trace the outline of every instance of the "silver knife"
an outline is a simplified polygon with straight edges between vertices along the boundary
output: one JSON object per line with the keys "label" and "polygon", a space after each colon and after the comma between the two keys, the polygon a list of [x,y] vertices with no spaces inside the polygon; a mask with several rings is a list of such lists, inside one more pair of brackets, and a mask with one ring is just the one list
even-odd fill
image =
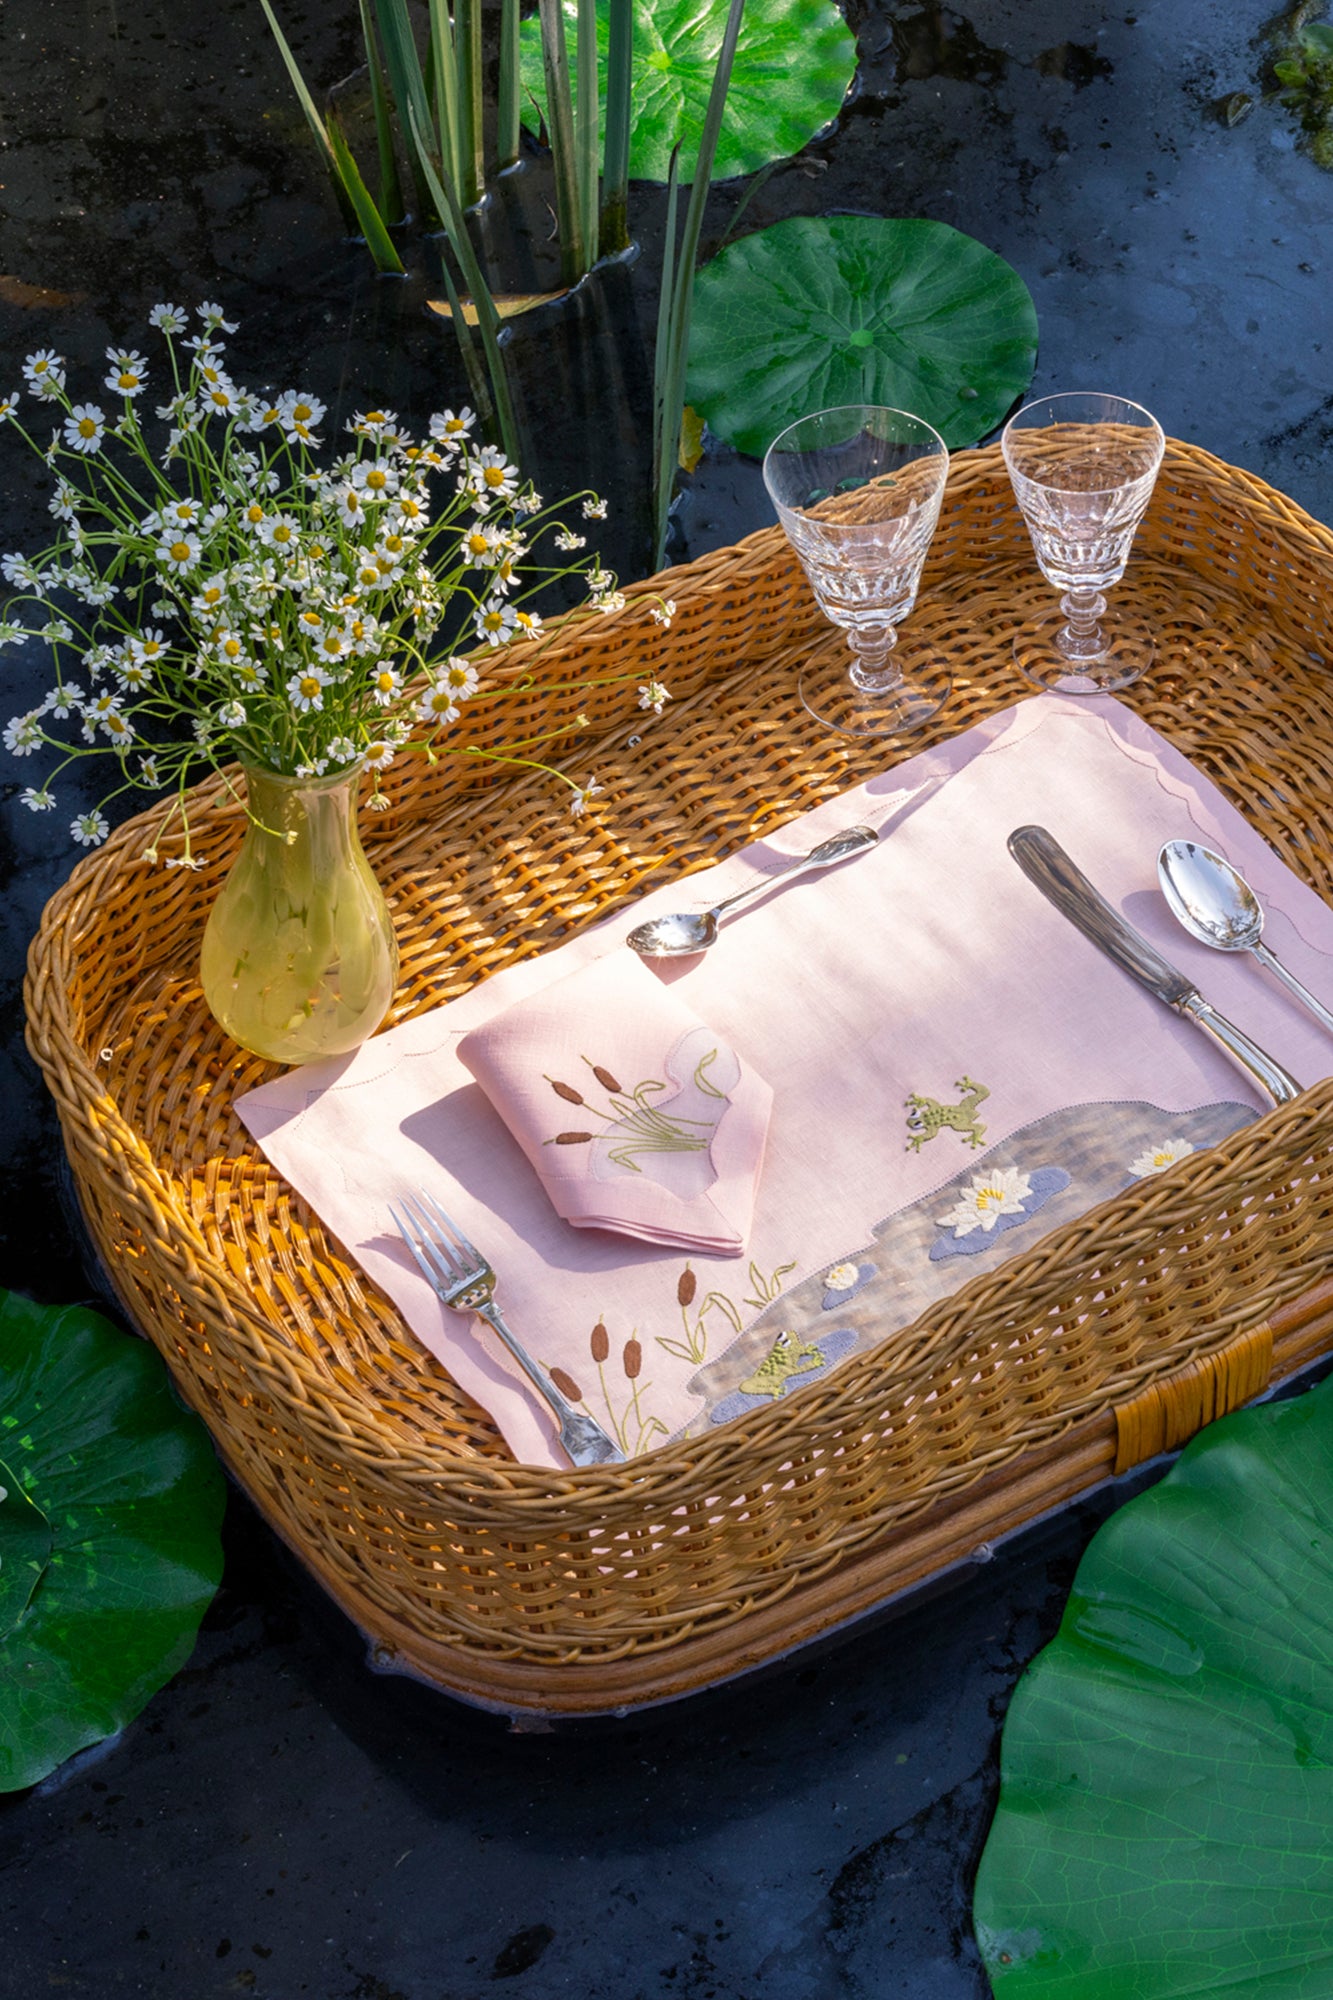
{"label": "silver knife", "polygon": [[1288,1072],[1202,997],[1197,988],[1114,910],[1087,879],[1047,829],[1038,826],[1017,828],[1008,838],[1009,851],[1026,876],[1056,908],[1121,969],[1158,1000],[1205,1031],[1278,1104],[1293,1101],[1302,1089]]}

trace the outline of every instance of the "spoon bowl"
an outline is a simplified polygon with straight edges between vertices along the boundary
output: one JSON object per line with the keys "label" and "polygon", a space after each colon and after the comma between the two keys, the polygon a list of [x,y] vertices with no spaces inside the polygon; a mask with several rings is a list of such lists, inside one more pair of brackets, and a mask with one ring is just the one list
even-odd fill
{"label": "spoon bowl", "polygon": [[1323,1027],[1333,1034],[1333,1014],[1318,1000],[1263,941],[1264,912],[1252,888],[1235,867],[1213,851],[1193,841],[1175,840],[1162,845],[1158,859],[1158,881],[1173,916],[1190,935],[1212,948],[1228,952],[1249,951]]}
{"label": "spoon bowl", "polygon": [[780,881],[828,868],[878,843],[877,829],[861,825],[848,828],[706,911],[671,913],[645,921],[627,934],[626,944],[641,955],[651,957],[691,957],[709,949],[717,939],[720,924],[729,916],[767,895]]}
{"label": "spoon bowl", "polygon": [[1159,884],[1175,919],[1196,939],[1217,949],[1234,952],[1254,949],[1261,939],[1264,920],[1262,908],[1246,880],[1231,864],[1211,850],[1192,841],[1178,840],[1165,843],[1158,857]]}

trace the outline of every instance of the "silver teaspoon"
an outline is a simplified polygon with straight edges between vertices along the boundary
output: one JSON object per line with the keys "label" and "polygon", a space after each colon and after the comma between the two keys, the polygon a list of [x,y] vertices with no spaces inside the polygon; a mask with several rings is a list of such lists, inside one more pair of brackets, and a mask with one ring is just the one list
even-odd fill
{"label": "silver teaspoon", "polygon": [[807,853],[702,913],[673,913],[649,920],[631,930],[625,942],[642,956],[659,957],[693,955],[709,949],[716,940],[721,922],[764,896],[781,881],[826,868],[878,843],[878,831],[866,826],[855,826],[825,841]]}
{"label": "silver teaspoon", "polygon": [[1290,991],[1326,1029],[1333,1033],[1333,1015],[1262,941],[1264,915],[1257,898],[1241,874],[1222,857],[1197,843],[1177,840],[1164,844],[1158,858],[1158,880],[1170,909],[1183,928],[1200,941],[1224,952],[1248,951]]}

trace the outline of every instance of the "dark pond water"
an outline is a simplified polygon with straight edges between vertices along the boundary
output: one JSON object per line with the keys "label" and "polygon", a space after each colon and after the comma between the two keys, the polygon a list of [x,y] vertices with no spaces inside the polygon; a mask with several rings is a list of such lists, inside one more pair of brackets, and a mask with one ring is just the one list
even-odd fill
{"label": "dark pond water", "polygon": [[[421,1691],[369,1678],[353,1640],[238,1501],[231,1510],[229,1575],[192,1665],[115,1747],[53,1790],[0,1805],[4,1990],[184,1999],[243,1992],[265,2000],[469,2000],[494,1990],[606,2000],[833,2000],[833,1996],[976,1996],[986,1991],[968,1929],[968,1884],[993,1800],[997,1730],[1018,1672],[1056,1623],[1075,1561],[1104,1503],[1073,1509],[896,1622],[745,1692],[726,1692],[612,1729],[522,1740]],[[1291,121],[1271,104],[1228,129],[1218,102],[1257,86],[1271,1],[977,0],[967,9],[848,0],[862,55],[856,93],[835,127],[765,183],[743,225],[833,211],[936,217],[980,238],[1015,265],[1034,293],[1043,333],[1035,388],[1108,387],[1147,403],[1171,431],[1259,473],[1325,520],[1332,517],[1327,299],[1333,268],[1333,182],[1297,150]],[[231,354],[241,380],[310,386],[341,416],[375,401],[420,416],[462,392],[449,344],[425,313],[431,275],[379,281],[346,243],[254,0],[5,0],[0,168],[0,390],[35,346],[53,345],[91,379],[109,340],[136,342],[152,302],[217,297],[242,324]],[[516,324],[512,341],[533,473],[546,491],[592,483],[613,498],[606,559],[630,576],[646,565],[649,342],[662,201],[640,189],[633,208],[642,257],[598,274],[575,300]],[[46,1298],[80,1298],[93,1286],[63,1202],[56,1121],[22,1045],[20,984],[27,939],[74,852],[15,802],[26,768],[0,771],[1,1193],[5,1282]],[[756,465],[715,449],[679,509],[677,553],[725,544],[768,518]],[[356,65],[355,8],[292,0],[282,13],[307,72],[329,84]],[[28,470],[0,433],[0,543],[31,546],[45,517]],[[708,242],[727,230],[742,189],[724,185],[710,198]],[[540,215],[540,168],[498,199]],[[7,667],[15,714],[45,677]]]}

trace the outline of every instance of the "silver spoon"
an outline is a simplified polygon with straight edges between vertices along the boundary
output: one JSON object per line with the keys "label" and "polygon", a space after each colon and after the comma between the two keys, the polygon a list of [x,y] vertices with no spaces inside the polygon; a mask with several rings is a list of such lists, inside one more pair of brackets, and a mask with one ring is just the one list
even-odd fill
{"label": "silver spoon", "polygon": [[625,942],[640,955],[655,957],[694,955],[710,948],[716,940],[720,923],[746,906],[766,895],[779,882],[806,873],[827,868],[878,842],[878,831],[866,826],[855,826],[819,844],[813,850],[702,913],[672,913],[643,922],[629,933]]}
{"label": "silver spoon", "polygon": [[1178,923],[1199,941],[1223,951],[1250,951],[1328,1031],[1333,1032],[1333,1014],[1284,966],[1271,949],[1262,942],[1263,911],[1253,891],[1240,873],[1220,855],[1192,841],[1168,841],[1159,852],[1158,874],[1162,892]]}

